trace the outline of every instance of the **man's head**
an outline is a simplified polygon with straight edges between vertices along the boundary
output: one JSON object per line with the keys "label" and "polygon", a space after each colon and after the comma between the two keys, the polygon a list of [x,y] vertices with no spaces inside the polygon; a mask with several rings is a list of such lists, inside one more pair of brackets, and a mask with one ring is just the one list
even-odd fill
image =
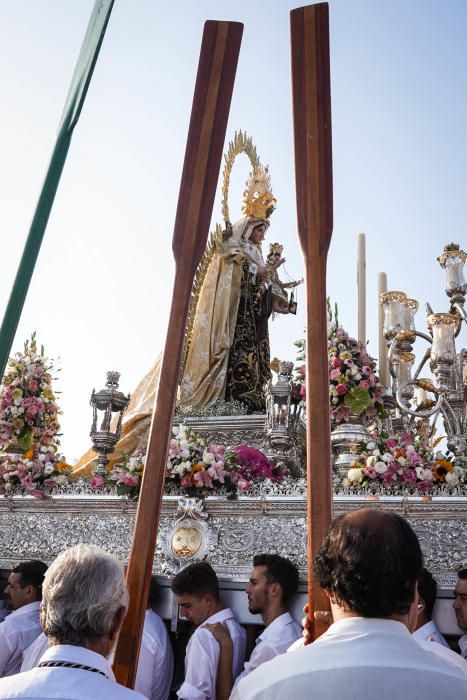
{"label": "man's head", "polygon": [[453,607],[455,612],[458,626],[467,635],[467,568],[464,568],[458,571],[458,580],[455,587]]}
{"label": "man's head", "polygon": [[285,609],[291,598],[297,590],[299,579],[298,571],[295,565],[288,559],[275,554],[261,554],[254,557],[253,562],[254,568],[250,575],[247,590],[249,610],[253,614],[262,614],[272,606],[278,609]]}
{"label": "man's head", "polygon": [[189,565],[175,576],[172,583],[172,589],[180,609],[180,615],[192,622],[197,626],[201,624],[209,617],[220,609],[219,588],[217,576],[211,566],[206,562],[200,562]]}
{"label": "man's head", "polygon": [[4,594],[7,608],[13,611],[33,602],[40,601],[42,596],[42,587],[45,573],[47,569],[47,565],[43,562],[38,560],[27,560],[19,563],[12,568]]}
{"label": "man's head", "polygon": [[105,656],[109,654],[115,643],[128,606],[128,594],[125,582],[123,565],[112,555],[93,545],[80,544],[61,553],[49,568],[44,579],[41,613],[41,625],[51,644],[66,644],[90,648]]}
{"label": "man's head", "polygon": [[437,586],[436,581],[430,572],[425,568],[423,568],[422,573],[418,581],[419,606],[419,610],[416,628],[417,629],[427,623],[432,619],[433,610],[437,594]]}
{"label": "man's head", "polygon": [[378,510],[364,509],[338,517],[334,520],[315,559],[315,570],[321,587],[327,591],[332,602],[345,612],[365,617],[382,618],[407,615],[416,597],[416,584],[422,571],[422,555],[417,536],[407,522],[399,515]]}

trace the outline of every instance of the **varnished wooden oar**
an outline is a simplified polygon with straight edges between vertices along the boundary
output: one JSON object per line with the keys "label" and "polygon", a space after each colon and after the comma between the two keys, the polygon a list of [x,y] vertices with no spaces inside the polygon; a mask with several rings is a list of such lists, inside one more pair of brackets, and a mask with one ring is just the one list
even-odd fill
{"label": "varnished wooden oar", "polygon": [[328,3],[320,3],[291,11],[292,74],[297,212],[299,237],[305,260],[307,296],[306,370],[307,392],[307,494],[309,607],[314,639],[324,630],[313,619],[313,610],[328,610],[328,603],[313,575],[313,559],[331,522],[332,514],[332,494],[328,368],[327,351],[326,265],[328,250],[332,234],[332,156]]}
{"label": "varnished wooden oar", "polygon": [[205,25],[197,76],[173,237],[173,250],[176,266],[173,294],[166,342],[162,361],[160,379],[149,436],[147,456],[135,524],[127,574],[127,582],[130,594],[130,607],[125,619],[115,655],[114,669],[118,682],[133,688],[148,594],[162,501],[167,456],[179,376],[187,315],[194,274],[198,263],[205,249],[218,179],[230,105],[243,29],[241,23],[208,21]]}

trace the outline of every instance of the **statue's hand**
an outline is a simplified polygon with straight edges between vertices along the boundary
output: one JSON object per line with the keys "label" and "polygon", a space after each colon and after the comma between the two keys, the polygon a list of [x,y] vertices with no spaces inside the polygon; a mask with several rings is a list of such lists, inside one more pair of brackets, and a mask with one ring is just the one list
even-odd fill
{"label": "statue's hand", "polygon": [[285,261],[285,258],[281,258],[276,260],[269,264],[269,269],[273,271],[278,269]]}

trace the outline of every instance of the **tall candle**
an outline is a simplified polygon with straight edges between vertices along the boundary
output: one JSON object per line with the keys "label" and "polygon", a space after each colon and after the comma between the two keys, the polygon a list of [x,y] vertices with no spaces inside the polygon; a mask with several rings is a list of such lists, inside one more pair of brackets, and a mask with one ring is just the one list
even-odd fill
{"label": "tall candle", "polygon": [[387,356],[387,346],[383,331],[384,321],[384,312],[379,300],[381,294],[387,292],[387,275],[384,271],[378,274],[378,324],[379,346],[379,374],[381,383],[384,388],[388,388],[389,382],[389,372]]}
{"label": "tall candle", "polygon": [[366,344],[366,270],[365,247],[365,234],[361,232],[358,236],[358,253],[357,276],[358,298],[358,339],[364,344]]}

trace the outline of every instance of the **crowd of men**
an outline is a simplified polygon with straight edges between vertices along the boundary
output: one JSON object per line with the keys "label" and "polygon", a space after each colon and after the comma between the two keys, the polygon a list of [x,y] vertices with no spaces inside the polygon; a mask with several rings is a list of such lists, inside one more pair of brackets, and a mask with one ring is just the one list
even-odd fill
{"label": "crowd of men", "polygon": [[116,683],[112,670],[112,655],[129,602],[123,566],[114,556],[92,545],[80,544],[61,553],[49,568],[41,561],[25,561],[12,568],[4,594],[6,606],[0,626],[0,700],[13,698],[83,700],[146,698],[160,700],[177,697],[181,700],[274,700],[311,698],[345,700],[433,699],[456,700],[467,697],[467,569],[459,569],[453,604],[458,626],[464,634],[459,641],[459,654],[451,649],[431,618],[436,597],[436,581],[423,566],[419,542],[408,522],[397,514],[367,508],[335,519],[314,561],[317,578],[329,601],[330,611],[318,613],[330,626],[317,640],[312,642],[308,617],[301,628],[290,613],[290,605],[299,583],[298,570],[290,560],[272,553],[255,556],[246,591],[250,613],[260,615],[264,628],[246,660],[246,632],[231,609],[222,604],[216,573],[206,561],[189,565],[173,579],[172,590],[178,604],[180,616],[191,622],[194,629],[186,648],[183,681],[172,691],[174,659],[166,624],[149,607],[146,613],[134,692]]}

